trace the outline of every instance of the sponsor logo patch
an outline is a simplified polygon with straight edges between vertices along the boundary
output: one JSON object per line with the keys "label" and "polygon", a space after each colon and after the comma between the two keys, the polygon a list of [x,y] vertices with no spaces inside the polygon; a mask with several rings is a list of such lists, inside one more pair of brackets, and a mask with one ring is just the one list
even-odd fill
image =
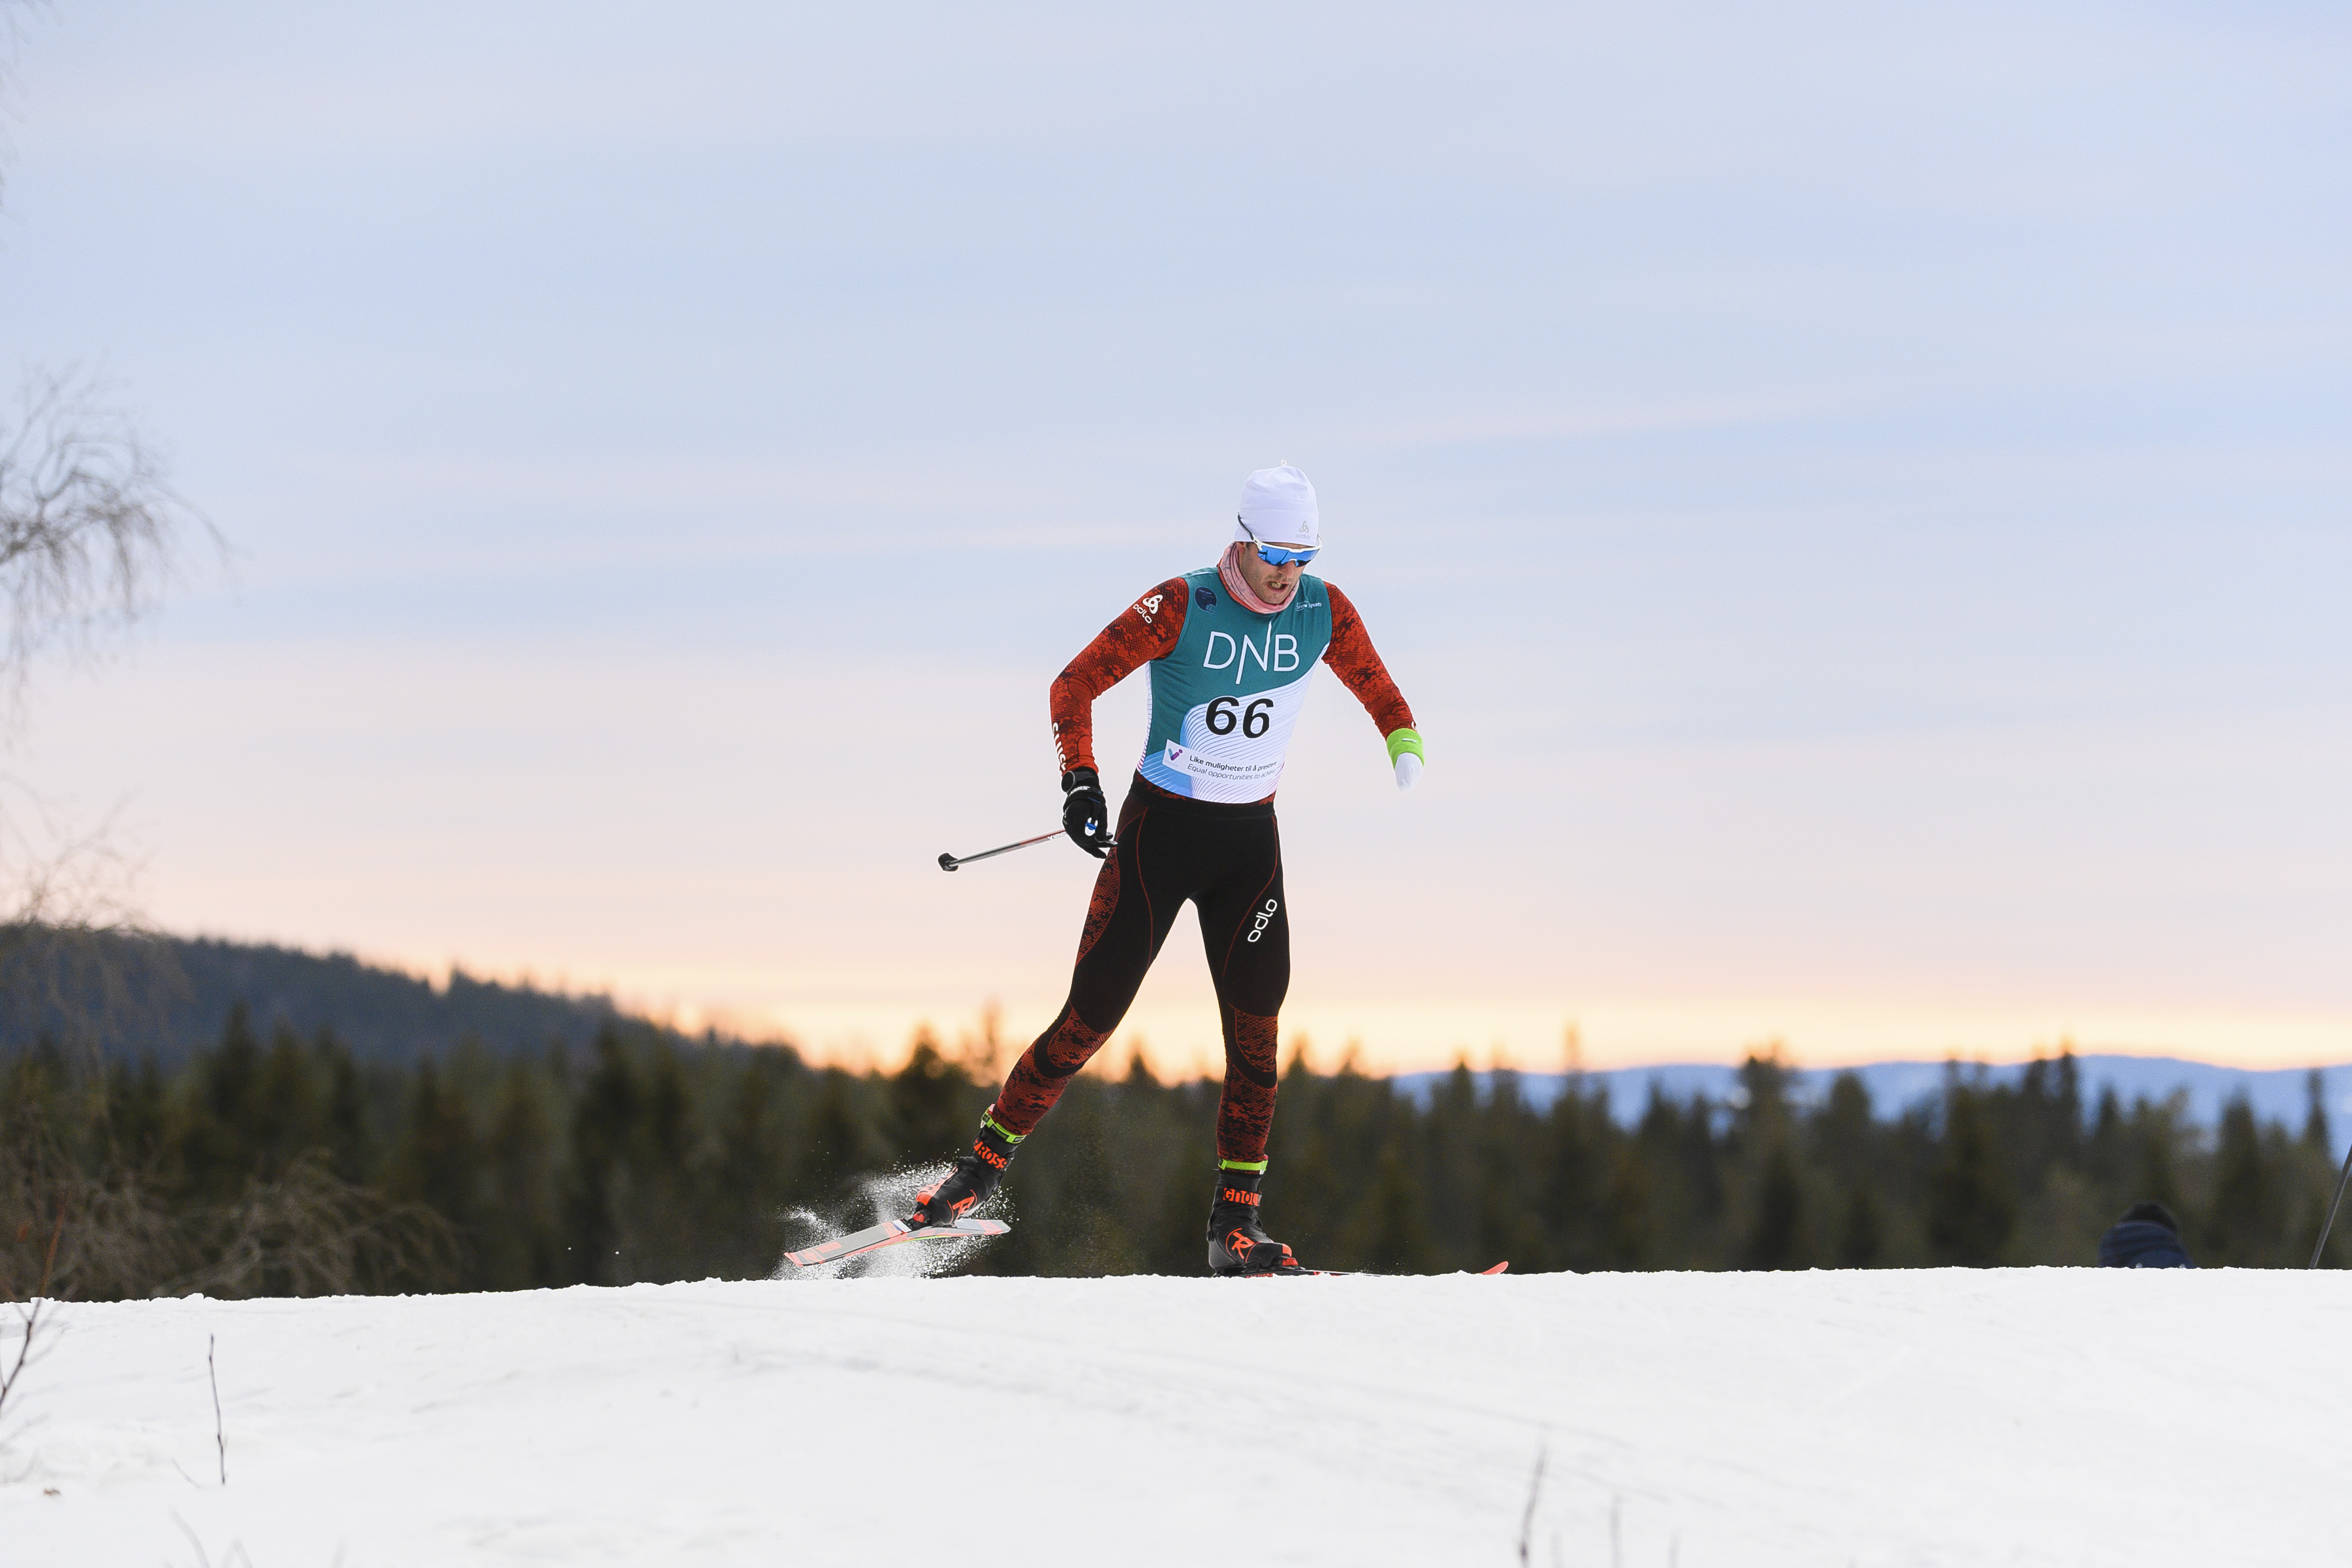
{"label": "sponsor logo patch", "polygon": [[1194,601],[1200,608],[1206,609],[1214,607],[1218,601],[1215,590],[1206,586],[1201,586],[1195,590]]}
{"label": "sponsor logo patch", "polygon": [[1245,940],[1250,943],[1255,943],[1260,940],[1278,909],[1278,902],[1270,896],[1255,915],[1255,926],[1247,935]]}
{"label": "sponsor logo patch", "polygon": [[1136,607],[1138,613],[1150,624],[1161,607],[1163,595],[1156,593],[1142,600]]}
{"label": "sponsor logo patch", "polygon": [[1168,768],[1197,778],[1247,785],[1276,775],[1282,767],[1282,758],[1236,761],[1212,756],[1187,747],[1171,739],[1164,744],[1163,759]]}

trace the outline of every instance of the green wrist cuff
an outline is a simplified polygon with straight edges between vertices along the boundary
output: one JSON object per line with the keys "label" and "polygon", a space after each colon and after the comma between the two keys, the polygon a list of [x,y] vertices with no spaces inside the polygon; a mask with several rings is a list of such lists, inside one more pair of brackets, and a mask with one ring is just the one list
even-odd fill
{"label": "green wrist cuff", "polygon": [[1409,752],[1421,759],[1425,765],[1426,758],[1422,737],[1416,730],[1409,727],[1402,727],[1387,735],[1386,741],[1389,758],[1392,765],[1401,755]]}

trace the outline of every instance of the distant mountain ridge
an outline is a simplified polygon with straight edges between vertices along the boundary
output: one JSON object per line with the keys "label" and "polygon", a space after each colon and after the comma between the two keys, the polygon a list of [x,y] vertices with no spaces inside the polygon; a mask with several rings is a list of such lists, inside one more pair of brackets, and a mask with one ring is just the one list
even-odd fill
{"label": "distant mountain ridge", "polygon": [[[2321,1074],[2323,1103],[2333,1124],[2352,1116],[2352,1063],[2276,1070],[2239,1069],[2174,1058],[2104,1055],[2076,1056],[2086,1115],[2095,1110],[2102,1093],[2111,1087],[2126,1108],[2140,1098],[2159,1103],[2180,1093],[2189,1123],[2212,1126],[2231,1099],[2243,1094],[2260,1121],[2275,1121],[2299,1130],[2308,1113],[2310,1074]],[[1678,1063],[1591,1071],[1580,1075],[1588,1089],[1607,1089],[1612,1115],[1622,1125],[1636,1123],[1654,1091],[1684,1102],[1697,1094],[1719,1104],[1737,1104],[1741,1092],[1737,1068],[1717,1064]],[[1944,1061],[1897,1061],[1840,1068],[1792,1069],[1792,1096],[1801,1103],[1819,1103],[1840,1073],[1853,1072],[1868,1090],[1875,1114],[1890,1117],[1939,1094],[1953,1066]],[[1532,1104],[1548,1108],[1569,1081],[1566,1073],[1521,1073],[1520,1091]],[[2022,1077],[2027,1064],[1962,1063],[1957,1068],[1968,1081],[2012,1085]],[[1393,1079],[1404,1092],[1423,1100],[1450,1074],[1420,1071]],[[1486,1092],[1493,1074],[1474,1074]]]}
{"label": "distant mountain ridge", "polygon": [[[110,1055],[152,1054],[167,1069],[219,1041],[231,1009],[242,1003],[256,1031],[265,1039],[282,1028],[306,1039],[329,1029],[362,1061],[398,1062],[445,1053],[467,1040],[498,1053],[543,1051],[551,1044],[583,1049],[608,1023],[677,1040],[743,1044],[729,1036],[691,1036],[621,1009],[608,996],[557,992],[479,979],[454,970],[445,985],[341,953],[317,954],[273,945],[166,936],[148,945],[118,942],[116,956],[143,966],[142,989],[161,997],[158,1005],[117,1008],[100,1034]],[[60,1034],[58,1006],[26,1006],[19,1002],[0,1023],[0,1046],[26,1044],[43,1033]],[[63,995],[89,999],[87,953],[67,949],[46,984]]]}

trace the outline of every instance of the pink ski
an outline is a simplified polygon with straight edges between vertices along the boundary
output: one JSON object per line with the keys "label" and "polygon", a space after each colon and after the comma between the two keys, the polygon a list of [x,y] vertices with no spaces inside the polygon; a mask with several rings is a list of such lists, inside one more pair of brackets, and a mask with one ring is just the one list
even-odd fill
{"label": "pink ski", "polygon": [[825,1239],[802,1250],[785,1252],[786,1261],[803,1269],[824,1263],[835,1262],[912,1240],[944,1240],[984,1239],[1006,1234],[1010,1227],[1003,1221],[986,1219],[960,1219],[948,1224],[911,1229],[904,1221],[893,1219],[856,1233]]}
{"label": "pink ski", "polygon": [[[1374,1271],[1307,1269],[1295,1275],[1287,1275],[1276,1272],[1234,1275],[1226,1277],[1244,1278],[1327,1277],[1374,1277]],[[1500,1275],[1506,1272],[1510,1265],[1506,1260],[1476,1272],[1481,1277]],[[1383,1277],[1405,1277],[1402,1276],[1379,1276]]]}

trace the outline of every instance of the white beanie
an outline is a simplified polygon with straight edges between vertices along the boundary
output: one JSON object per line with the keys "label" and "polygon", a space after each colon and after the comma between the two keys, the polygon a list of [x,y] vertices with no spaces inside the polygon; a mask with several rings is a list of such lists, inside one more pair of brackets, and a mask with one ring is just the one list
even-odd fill
{"label": "white beanie", "polygon": [[1304,549],[1318,548],[1319,529],[1318,511],[1314,488],[1298,468],[1286,465],[1253,472],[1246,479],[1240,500],[1235,539]]}

